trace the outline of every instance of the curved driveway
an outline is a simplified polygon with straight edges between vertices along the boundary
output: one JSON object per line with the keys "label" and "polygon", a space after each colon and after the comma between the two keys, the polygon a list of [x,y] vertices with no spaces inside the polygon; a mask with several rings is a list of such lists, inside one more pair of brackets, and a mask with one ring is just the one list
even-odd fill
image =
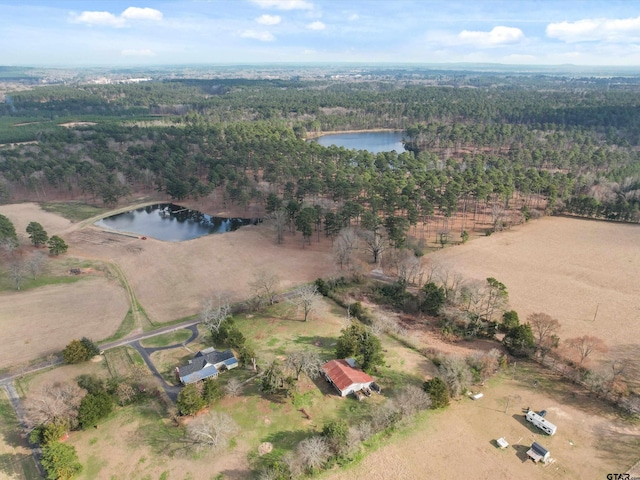
{"label": "curved driveway", "polygon": [[196,339],[198,335],[197,324],[193,324],[185,328],[193,332],[189,339],[181,343],[162,347],[151,347],[147,348],[142,346],[138,339],[129,344],[137,350],[155,377],[158,378],[167,396],[175,403],[182,387],[178,386],[170,385],[158,371],[150,358],[150,354],[157,351],[166,350],[182,347]]}

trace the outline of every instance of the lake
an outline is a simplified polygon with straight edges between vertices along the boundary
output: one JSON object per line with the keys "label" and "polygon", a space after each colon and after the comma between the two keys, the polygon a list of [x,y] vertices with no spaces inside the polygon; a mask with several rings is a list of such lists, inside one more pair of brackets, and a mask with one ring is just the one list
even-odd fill
{"label": "lake", "polygon": [[111,216],[95,222],[97,226],[120,232],[131,233],[154,238],[160,240],[176,242],[188,240],[211,234],[216,234],[230,232],[246,225],[256,225],[261,219],[213,217],[195,210],[188,209],[181,206],[169,203],[151,205]]}
{"label": "lake", "polygon": [[348,133],[332,134],[324,135],[315,139],[320,145],[327,147],[333,145],[349,149],[362,150],[366,150],[372,153],[388,152],[395,151],[399,153],[406,151],[402,142],[404,133],[401,131],[384,131],[380,132],[368,132]]}

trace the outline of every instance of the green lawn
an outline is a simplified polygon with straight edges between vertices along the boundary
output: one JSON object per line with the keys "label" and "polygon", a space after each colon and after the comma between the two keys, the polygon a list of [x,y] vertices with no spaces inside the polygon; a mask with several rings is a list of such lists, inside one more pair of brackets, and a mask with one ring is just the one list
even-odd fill
{"label": "green lawn", "polygon": [[43,210],[57,214],[73,222],[81,221],[104,213],[109,210],[106,208],[79,202],[48,202],[40,205]]}
{"label": "green lawn", "polygon": [[177,331],[164,334],[145,339],[140,342],[142,346],[150,348],[154,348],[163,347],[170,345],[175,345],[180,344],[184,342],[191,337],[192,333],[190,330],[183,329]]}

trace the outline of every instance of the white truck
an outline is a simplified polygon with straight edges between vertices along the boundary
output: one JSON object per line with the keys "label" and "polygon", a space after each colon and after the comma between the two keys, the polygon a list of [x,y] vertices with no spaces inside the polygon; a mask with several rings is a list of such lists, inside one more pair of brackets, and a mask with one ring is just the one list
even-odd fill
{"label": "white truck", "polygon": [[529,410],[526,414],[526,420],[528,421],[549,435],[554,435],[557,429],[557,427],[544,418],[544,417],[532,410]]}

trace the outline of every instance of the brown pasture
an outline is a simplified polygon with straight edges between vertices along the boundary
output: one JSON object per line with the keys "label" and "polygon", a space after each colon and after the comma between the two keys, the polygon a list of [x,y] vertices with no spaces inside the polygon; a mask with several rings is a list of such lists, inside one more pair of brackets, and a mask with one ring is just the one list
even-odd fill
{"label": "brown pasture", "polygon": [[[322,477],[328,480],[343,480],[355,478],[375,478],[380,480],[440,478],[467,478],[570,479],[605,478],[608,473],[624,473],[638,460],[638,445],[640,441],[640,428],[629,424],[616,416],[614,411],[590,397],[574,393],[574,387],[554,377],[550,378],[548,371],[527,365],[526,369],[516,368],[514,373],[494,379],[478,390],[484,394],[483,398],[475,401],[465,397],[453,403],[447,410],[432,414],[409,433],[369,454],[355,467],[327,474]],[[548,419],[558,427],[557,433],[551,438],[524,421],[524,410],[528,407],[537,410],[546,409]],[[533,440],[539,442],[549,450],[554,461],[546,465],[536,465],[525,456]],[[497,448],[495,440],[502,437],[507,440],[510,446],[503,450]]]}
{"label": "brown pasture", "polygon": [[491,276],[505,284],[509,293],[509,306],[517,311],[522,322],[533,312],[544,312],[559,320],[561,327],[559,334],[561,339],[585,335],[592,335],[602,338],[612,350],[627,346],[640,346],[640,225],[622,224],[562,217],[545,217],[539,220],[487,237],[480,237],[467,244],[445,249],[429,255],[428,260],[462,274],[465,279],[484,279]]}

